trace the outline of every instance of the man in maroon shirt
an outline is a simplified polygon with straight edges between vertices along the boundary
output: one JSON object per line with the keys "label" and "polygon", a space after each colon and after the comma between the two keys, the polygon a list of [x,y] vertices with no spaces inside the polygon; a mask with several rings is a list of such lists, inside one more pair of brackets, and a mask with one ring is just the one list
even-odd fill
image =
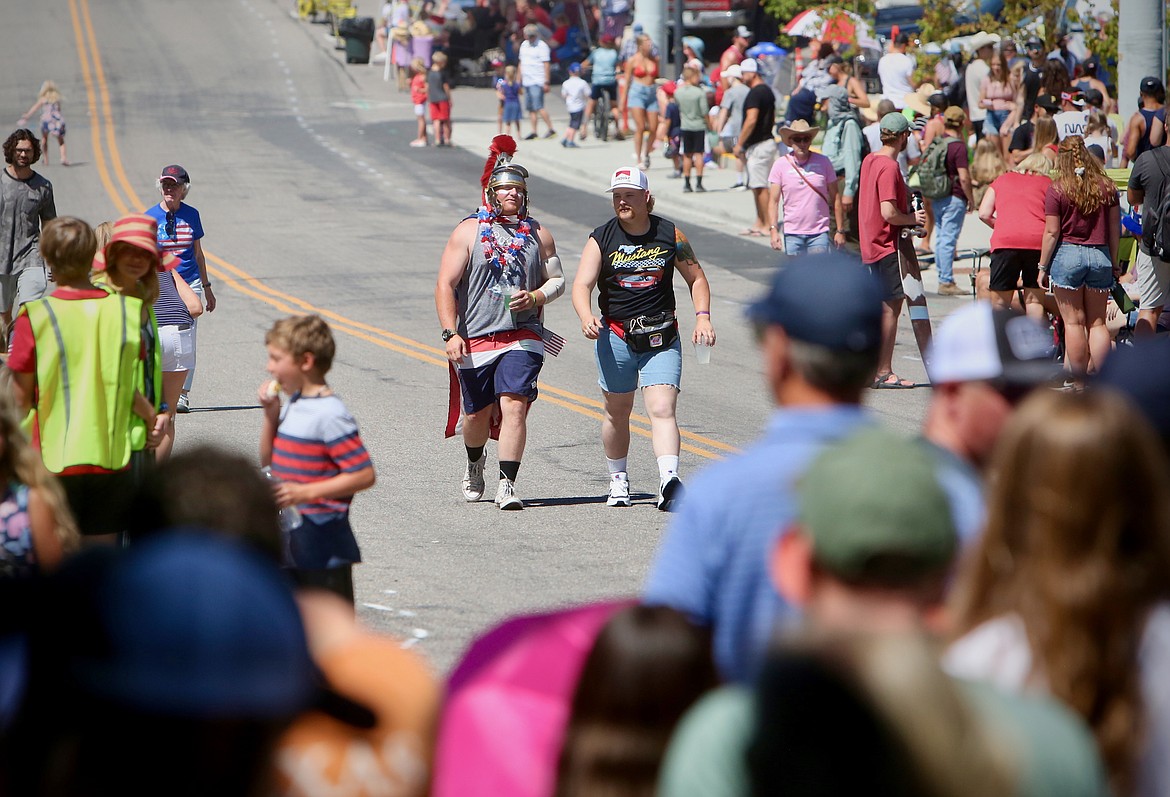
{"label": "man in maroon shirt", "polygon": [[915,281],[904,288],[898,257],[898,238],[903,227],[924,226],[926,222],[925,210],[910,212],[906,185],[897,161],[898,154],[904,150],[911,133],[909,121],[901,113],[893,112],[882,117],[879,127],[882,148],[865,158],[862,164],[858,197],[859,226],[863,264],[881,280],[884,290],[881,349],[875,388],[913,388],[914,383],[903,379],[893,372],[892,361],[898,321],[907,289],[922,292],[921,281]]}

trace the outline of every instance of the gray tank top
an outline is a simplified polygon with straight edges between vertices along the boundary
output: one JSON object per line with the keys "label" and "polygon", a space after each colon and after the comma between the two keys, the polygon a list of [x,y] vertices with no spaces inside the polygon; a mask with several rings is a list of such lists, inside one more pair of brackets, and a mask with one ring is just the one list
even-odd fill
{"label": "gray tank top", "polygon": [[[528,218],[533,231],[522,249],[506,258],[506,268],[501,268],[497,262],[488,260],[478,231],[471,252],[471,258],[458,287],[457,295],[460,324],[459,334],[466,339],[521,329],[528,329],[541,336],[543,329],[539,310],[535,308],[514,314],[507,307],[511,294],[519,290],[536,290],[544,281],[538,234],[540,224],[534,219]],[[498,248],[506,250],[515,237],[516,225],[495,223],[490,227]]]}

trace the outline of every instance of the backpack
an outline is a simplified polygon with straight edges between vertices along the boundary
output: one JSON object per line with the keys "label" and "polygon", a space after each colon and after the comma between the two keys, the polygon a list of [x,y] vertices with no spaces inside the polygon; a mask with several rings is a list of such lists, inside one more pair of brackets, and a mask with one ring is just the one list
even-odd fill
{"label": "backpack", "polygon": [[[1152,257],[1170,262],[1170,167],[1170,153],[1166,153],[1164,146],[1151,150],[1151,156],[1156,162],[1163,175],[1163,179],[1158,199],[1153,207],[1153,223],[1148,230],[1143,227],[1143,241]],[[1162,154],[1167,154],[1167,158],[1158,158]]]}
{"label": "backpack", "polygon": [[936,199],[948,196],[952,193],[952,180],[947,171],[946,160],[949,144],[959,140],[953,136],[943,135],[932,140],[923,155],[919,163],[911,172],[911,176],[918,174],[920,191],[928,198]]}

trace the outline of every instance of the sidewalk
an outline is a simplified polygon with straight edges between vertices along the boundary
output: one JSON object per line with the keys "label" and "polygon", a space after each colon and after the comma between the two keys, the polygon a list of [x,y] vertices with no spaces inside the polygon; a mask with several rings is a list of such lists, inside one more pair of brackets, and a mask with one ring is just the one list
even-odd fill
{"label": "sidewalk", "polygon": [[[601,142],[591,135],[574,150],[560,146],[569,117],[556,85],[547,96],[546,105],[557,134],[556,138],[517,141],[516,161],[529,169],[533,176],[579,190],[604,193],[613,170],[635,164],[631,140]],[[703,176],[707,193],[683,194],[681,180],[668,178],[673,169],[658,146],[651,157],[651,166],[647,173],[656,201],[656,212],[680,222],[734,235],[749,227],[756,217],[751,192],[731,189],[735,181],[735,168],[720,169],[709,163]],[[452,90],[453,125],[452,136],[454,145],[485,159],[491,139],[498,134],[497,115],[498,103],[494,90],[459,86]],[[410,109],[408,94],[398,92],[394,83],[382,81],[382,66],[345,65],[359,95],[375,103],[388,103]],[[991,230],[973,214],[968,214],[957,246],[958,251],[989,248]],[[957,283],[965,287],[973,261],[955,261]],[[923,274],[926,290],[937,291],[937,277],[933,268]],[[768,239],[750,236],[746,239],[771,252]],[[531,131],[526,113],[520,129],[524,136]],[[334,57],[344,64],[344,52],[334,51]],[[542,137],[547,129],[539,122],[539,132]]]}

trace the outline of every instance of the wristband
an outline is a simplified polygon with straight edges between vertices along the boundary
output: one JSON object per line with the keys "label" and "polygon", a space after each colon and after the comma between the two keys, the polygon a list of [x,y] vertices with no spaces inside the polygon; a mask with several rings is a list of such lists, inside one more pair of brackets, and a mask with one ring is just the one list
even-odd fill
{"label": "wristband", "polygon": [[710,316],[710,311],[696,311],[696,316],[703,315]]}

